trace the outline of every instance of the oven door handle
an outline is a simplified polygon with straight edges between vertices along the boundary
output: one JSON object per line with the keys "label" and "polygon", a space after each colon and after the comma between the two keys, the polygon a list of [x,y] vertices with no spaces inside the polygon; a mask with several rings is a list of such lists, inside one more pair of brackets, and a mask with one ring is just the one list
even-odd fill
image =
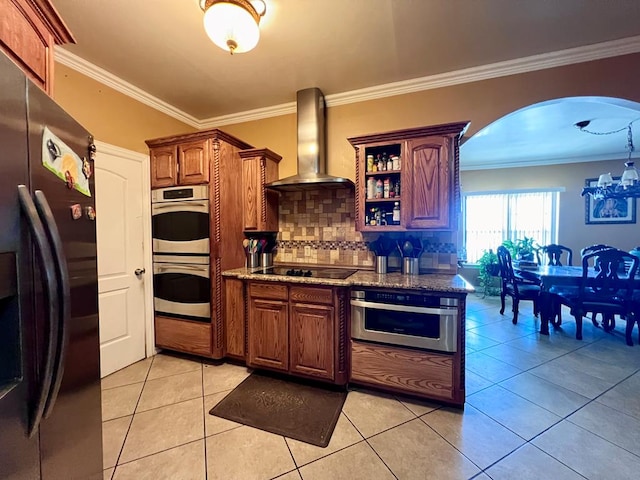
{"label": "oven door handle", "polygon": [[183,264],[179,265],[162,265],[154,264],[154,273],[189,273],[209,278],[209,265],[200,265],[196,264],[192,265]]}
{"label": "oven door handle", "polygon": [[184,212],[207,213],[209,212],[209,206],[208,201],[199,202],[197,201],[190,201],[188,202],[176,202],[165,204],[152,204],[152,215],[161,213]]}
{"label": "oven door handle", "polygon": [[440,308],[424,307],[408,306],[396,304],[385,304],[351,299],[351,305],[353,306],[365,308],[373,308],[381,310],[395,311],[426,314],[439,315],[457,316],[457,308],[445,308],[447,309]]}

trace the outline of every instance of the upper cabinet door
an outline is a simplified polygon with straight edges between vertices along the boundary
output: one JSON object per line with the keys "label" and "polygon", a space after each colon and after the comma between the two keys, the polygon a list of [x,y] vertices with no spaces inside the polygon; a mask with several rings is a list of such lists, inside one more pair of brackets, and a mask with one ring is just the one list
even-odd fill
{"label": "upper cabinet door", "polygon": [[187,185],[208,183],[210,178],[209,174],[210,154],[210,141],[207,139],[178,145],[178,179],[180,185]]}
{"label": "upper cabinet door", "polygon": [[177,178],[177,171],[176,150],[175,146],[153,148],[150,149],[151,181],[151,188],[159,188],[175,186]]}
{"label": "upper cabinet door", "polygon": [[403,176],[405,193],[403,216],[403,222],[408,229],[451,229],[452,209],[451,201],[452,171],[451,138],[444,136],[435,136],[408,140],[407,145],[405,172]]}

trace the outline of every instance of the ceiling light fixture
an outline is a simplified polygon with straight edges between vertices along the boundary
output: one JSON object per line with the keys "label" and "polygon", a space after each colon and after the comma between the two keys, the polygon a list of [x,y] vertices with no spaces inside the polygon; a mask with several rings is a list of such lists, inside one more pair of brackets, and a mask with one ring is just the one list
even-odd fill
{"label": "ceiling light fixture", "polygon": [[582,196],[589,194],[598,199],[611,198],[635,198],[640,197],[640,185],[638,172],[632,160],[632,154],[635,150],[633,140],[632,126],[634,122],[640,119],[637,119],[630,122],[627,126],[617,130],[606,132],[597,132],[584,129],[590,124],[589,120],[578,122],[574,126],[583,132],[595,135],[608,135],[617,133],[627,130],[627,142],[628,158],[625,164],[625,168],[619,180],[615,182],[611,173],[601,174],[596,187],[585,187],[582,191]]}
{"label": "ceiling light fixture", "polygon": [[200,7],[204,13],[204,27],[207,34],[214,44],[231,53],[243,53],[251,50],[257,45],[260,35],[259,25],[260,19],[266,12],[266,5],[264,0],[199,0]]}

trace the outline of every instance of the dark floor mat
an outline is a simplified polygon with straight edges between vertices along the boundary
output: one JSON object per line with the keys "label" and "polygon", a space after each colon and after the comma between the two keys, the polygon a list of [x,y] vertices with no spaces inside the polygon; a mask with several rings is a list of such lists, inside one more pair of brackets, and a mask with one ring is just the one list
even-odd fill
{"label": "dark floor mat", "polygon": [[262,373],[254,372],[219,403],[210,410],[210,414],[270,432],[322,447],[327,447],[348,392],[329,385],[325,386],[289,378],[285,379]]}

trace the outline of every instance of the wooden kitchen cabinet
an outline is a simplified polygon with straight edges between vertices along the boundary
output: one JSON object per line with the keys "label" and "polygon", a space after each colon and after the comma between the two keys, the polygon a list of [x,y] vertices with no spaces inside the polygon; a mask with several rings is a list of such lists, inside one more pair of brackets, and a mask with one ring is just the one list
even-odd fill
{"label": "wooden kitchen cabinet", "polygon": [[248,282],[247,291],[249,298],[247,334],[248,338],[248,366],[263,367],[309,378],[313,378],[340,384],[346,384],[348,371],[347,358],[347,289],[327,286],[305,286],[298,284],[277,284],[265,282]]}
{"label": "wooden kitchen cabinet", "polygon": [[260,366],[283,371],[287,371],[289,366],[289,344],[288,303],[284,301],[257,299],[251,298],[250,302],[249,325],[249,365]]}
{"label": "wooden kitchen cabinet", "polygon": [[224,351],[226,356],[242,360],[246,360],[246,323],[245,319],[246,313],[246,307],[244,291],[244,281],[234,278],[224,278],[225,299],[224,304]]}
{"label": "wooden kitchen cabinet", "polygon": [[[348,138],[355,149],[356,155],[356,193],[355,198],[356,228],[361,231],[402,231],[436,229],[441,230],[455,230],[457,226],[457,215],[460,207],[459,178],[459,139],[468,126],[467,121]],[[394,208],[399,208],[399,218],[393,214]],[[368,158],[372,158],[376,167],[371,168]],[[383,164],[382,170],[377,168],[378,159]],[[398,161],[385,162],[395,156]]]}
{"label": "wooden kitchen cabinet", "polygon": [[458,321],[455,352],[440,352],[397,345],[391,345],[354,339],[350,340],[350,383],[358,384],[439,401],[460,407],[465,404],[465,377],[466,295],[459,295],[458,300]]}
{"label": "wooden kitchen cabinet", "polygon": [[200,139],[192,142],[181,144],[177,146],[178,168],[178,185],[184,185],[204,184],[209,182],[210,146],[210,139]]}
{"label": "wooden kitchen cabinet", "polygon": [[73,36],[49,0],[0,0],[0,49],[10,57],[25,73],[31,80],[51,96],[53,92],[54,72],[54,45],[62,45],[68,43],[75,43]]}
{"label": "wooden kitchen cabinet", "polygon": [[[242,213],[243,207],[242,185],[237,176],[242,169],[242,160],[238,152],[254,147],[218,129],[213,129],[193,133],[149,140],[145,141],[150,149],[151,165],[151,188],[158,188],[184,185],[205,184],[209,186],[209,226],[211,300],[211,322],[209,326],[210,347],[207,354],[201,349],[199,354],[218,359],[225,357],[225,345],[227,341],[224,322],[226,293],[223,285],[222,271],[242,267],[245,261],[245,256],[242,241],[244,237]],[[158,346],[195,354],[182,344],[169,346],[159,344],[156,336]],[[239,343],[242,339],[234,337],[233,347],[238,358],[243,358],[243,353]],[[231,305],[232,309],[238,307]]]}
{"label": "wooden kitchen cabinet", "polygon": [[266,184],[279,179],[278,164],[282,157],[268,149],[249,149],[239,152],[243,161],[242,170],[242,183],[244,194],[243,223],[245,232],[278,232],[278,202],[279,196],[277,192],[265,189]]}
{"label": "wooden kitchen cabinet", "polygon": [[177,165],[176,150],[175,146],[166,146],[150,149],[151,184],[151,188],[161,188],[175,186],[177,183]]}
{"label": "wooden kitchen cabinet", "polygon": [[334,308],[329,305],[292,304],[290,308],[290,367],[292,372],[334,380]]}
{"label": "wooden kitchen cabinet", "polygon": [[150,150],[151,175],[151,188],[160,188],[184,185],[190,185],[205,184],[209,182],[210,174],[210,141],[207,137],[189,142],[172,145],[164,145]]}

